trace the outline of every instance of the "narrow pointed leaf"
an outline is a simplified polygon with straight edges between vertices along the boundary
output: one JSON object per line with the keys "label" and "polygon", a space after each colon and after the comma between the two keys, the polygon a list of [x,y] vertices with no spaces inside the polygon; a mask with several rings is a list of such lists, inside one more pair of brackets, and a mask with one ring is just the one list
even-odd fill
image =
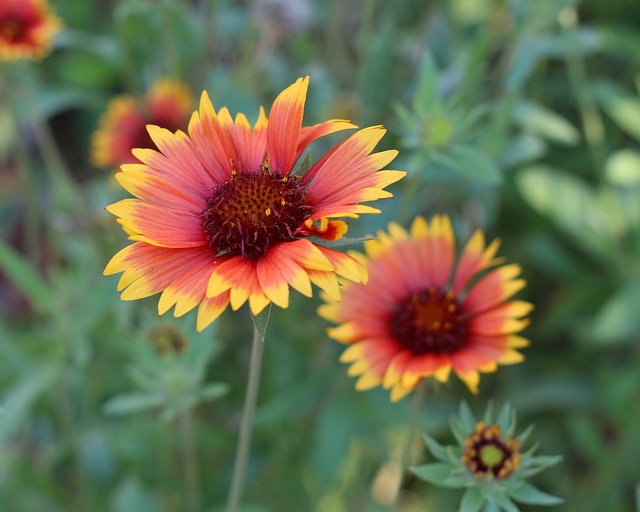
{"label": "narrow pointed leaf", "polygon": [[454,145],[447,148],[442,154],[447,160],[451,169],[466,177],[475,181],[491,184],[499,183],[502,179],[501,171],[493,159],[488,156],[479,149],[475,147],[467,145]]}
{"label": "narrow pointed leaf", "polygon": [[458,416],[463,428],[465,428],[469,432],[475,429],[476,421],[475,417],[466,402],[461,402],[459,407],[459,411]]}
{"label": "narrow pointed leaf", "polygon": [[485,500],[479,488],[477,487],[471,487],[464,494],[459,508],[459,512],[477,512],[481,507]]}
{"label": "narrow pointed leaf", "polygon": [[508,512],[519,512],[519,508],[515,505],[507,495],[497,492],[493,497],[496,503],[503,511]]}
{"label": "narrow pointed leaf", "polygon": [[0,240],[0,267],[4,272],[5,276],[25,295],[36,310],[41,313],[47,313],[53,311],[54,297],[46,283],[34,267],[27,262],[25,258],[5,243]]}
{"label": "narrow pointed leaf", "polygon": [[108,415],[125,415],[139,412],[164,405],[165,399],[160,393],[132,392],[115,396],[106,402],[103,408],[104,413]]}
{"label": "narrow pointed leaf", "polygon": [[229,388],[228,384],[222,383],[211,383],[206,385],[198,392],[198,396],[200,400],[208,401],[217,399],[223,396],[228,392]]}
{"label": "narrow pointed leaf", "polygon": [[432,463],[416,467],[411,468],[412,473],[421,479],[440,486],[446,486],[445,482],[451,473],[451,467],[449,464],[441,463]]}
{"label": "narrow pointed leaf", "polygon": [[265,341],[266,331],[270,318],[272,304],[269,304],[265,309],[256,316],[252,315],[254,326],[261,338],[263,342]]}
{"label": "narrow pointed leaf", "polygon": [[446,462],[450,460],[449,453],[448,449],[440,444],[431,437],[425,434],[423,437],[428,448],[431,454],[437,459],[443,462]]}
{"label": "narrow pointed leaf", "polygon": [[524,483],[520,486],[509,490],[509,494],[513,499],[522,503],[538,505],[556,505],[562,503],[562,499],[544,492],[527,483]]}

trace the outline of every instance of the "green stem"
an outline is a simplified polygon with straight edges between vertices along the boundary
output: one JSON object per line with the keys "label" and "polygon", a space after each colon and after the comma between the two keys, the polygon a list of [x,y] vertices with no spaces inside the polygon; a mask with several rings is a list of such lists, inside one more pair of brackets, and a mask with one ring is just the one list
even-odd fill
{"label": "green stem", "polygon": [[165,51],[167,56],[167,61],[169,72],[172,78],[177,79],[181,79],[182,77],[180,56],[177,45],[177,40],[174,22],[172,13],[169,10],[169,5],[168,3],[163,6],[163,25],[164,31],[163,31],[165,47]]}
{"label": "green stem", "polygon": [[375,0],[365,0],[362,4],[362,15],[360,31],[360,47],[358,84],[361,98],[366,98],[368,66],[369,67],[370,48],[372,43],[373,26],[375,6]]}
{"label": "green stem", "polygon": [[244,484],[251,442],[253,421],[258,395],[264,343],[259,331],[254,324],[254,328],[247,386],[239,434],[239,437],[229,495],[225,512],[236,512],[240,502]]}
{"label": "green stem", "polygon": [[25,226],[25,242],[28,259],[34,268],[38,268],[40,257],[40,245],[39,241],[40,221],[38,190],[37,181],[33,175],[33,171],[31,168],[29,155],[22,135],[20,132],[20,125],[18,109],[18,103],[15,98],[11,87],[7,84],[9,91],[10,100],[15,128],[16,155],[18,168],[26,191],[26,200],[27,206]]}
{"label": "green stem", "polygon": [[583,131],[595,165],[598,169],[603,168],[606,157],[603,145],[604,137],[604,124],[590,88],[584,60],[581,50],[581,43],[577,32],[578,18],[576,7],[565,8],[560,17],[560,23],[567,39],[567,52],[566,56],[569,81],[575,95],[582,122]]}
{"label": "green stem", "polygon": [[179,415],[180,428],[182,436],[182,453],[184,472],[185,498],[186,508],[186,512],[199,512],[201,509],[201,503],[199,487],[200,478],[199,475],[199,468],[196,450],[195,433],[193,418],[193,411],[189,408],[185,408]]}
{"label": "green stem", "polygon": [[34,127],[35,138],[45,163],[46,167],[50,173],[53,187],[55,192],[55,196],[60,206],[65,208],[76,207],[76,203],[81,196],[77,191],[73,180],[52,133],[48,123],[34,100],[33,104],[34,113],[36,120]]}
{"label": "green stem", "polygon": [[412,397],[409,421],[407,428],[405,441],[401,457],[402,479],[401,477],[392,510],[397,511],[401,511],[401,501],[400,497],[403,486],[407,478],[408,473],[408,469],[412,464],[412,450],[420,416],[421,411],[426,393],[426,384],[422,381],[415,390]]}
{"label": "green stem", "polygon": [[80,512],[87,510],[87,505],[89,501],[87,494],[88,489],[85,485],[85,473],[82,468],[81,451],[80,419],[74,406],[74,393],[75,387],[74,376],[75,370],[73,362],[73,349],[72,344],[73,334],[62,328],[62,350],[61,355],[65,369],[62,373],[57,397],[62,433],[65,444],[70,448],[72,455],[71,463],[72,467],[72,486],[73,492],[69,493],[71,501],[71,511]]}

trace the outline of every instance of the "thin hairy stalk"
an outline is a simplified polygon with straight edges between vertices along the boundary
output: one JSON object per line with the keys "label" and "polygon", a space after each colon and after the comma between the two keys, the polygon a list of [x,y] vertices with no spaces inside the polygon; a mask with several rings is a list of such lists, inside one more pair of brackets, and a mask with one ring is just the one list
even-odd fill
{"label": "thin hairy stalk", "polygon": [[225,512],[236,512],[240,503],[243,489],[251,443],[253,421],[258,396],[263,353],[264,342],[258,328],[254,325],[252,345],[247,386],[239,434],[239,438],[234,465],[230,490]]}

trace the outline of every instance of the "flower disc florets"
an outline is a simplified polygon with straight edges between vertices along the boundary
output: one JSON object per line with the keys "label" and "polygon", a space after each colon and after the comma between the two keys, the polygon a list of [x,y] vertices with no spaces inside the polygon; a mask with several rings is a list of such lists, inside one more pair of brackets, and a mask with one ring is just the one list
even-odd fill
{"label": "flower disc florets", "polygon": [[478,477],[490,475],[498,479],[509,477],[516,471],[520,463],[520,441],[513,437],[501,438],[501,427],[496,424],[485,426],[483,422],[479,421],[476,426],[476,430],[466,438],[462,460],[472,473]]}
{"label": "flower disc florets", "polygon": [[304,204],[305,192],[299,184],[299,177],[273,175],[266,169],[256,172],[234,172],[231,178],[215,187],[203,213],[203,226],[207,234],[209,245],[220,253],[232,256],[242,256],[248,259],[255,259],[265,255],[271,247],[278,244],[295,240],[297,230],[310,213],[310,208]]}
{"label": "flower disc florets", "polygon": [[460,305],[451,292],[446,293],[439,289],[431,288],[412,293],[408,298],[399,303],[394,310],[389,321],[389,329],[392,335],[408,350],[417,355],[429,353],[440,354],[449,354],[463,347],[466,342],[466,325],[460,313]]}

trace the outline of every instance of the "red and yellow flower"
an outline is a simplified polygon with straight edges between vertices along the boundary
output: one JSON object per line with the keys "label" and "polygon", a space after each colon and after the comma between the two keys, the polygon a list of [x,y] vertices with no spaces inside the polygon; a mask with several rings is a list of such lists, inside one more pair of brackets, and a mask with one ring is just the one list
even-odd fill
{"label": "red and yellow flower", "polygon": [[435,216],[430,224],[422,217],[415,218],[409,233],[395,223],[389,224],[389,233],[380,231],[377,238],[365,242],[366,255],[354,253],[366,268],[370,277],[365,287],[346,283],[340,300],[325,296],[326,303],[319,308],[320,315],[339,325],[328,330],[329,336],[350,346],[342,353],[341,362],[350,363],[349,375],[359,376],[355,389],[366,390],[380,385],[391,390],[391,401],[397,401],[412,391],[424,378],[431,377],[446,383],[452,370],[476,394],[480,372],[494,372],[499,364],[514,364],[524,359],[515,349],[527,346],[529,342],[516,334],[528,325],[527,316],[533,305],[519,300],[508,300],[526,284],[518,277],[522,269],[516,264],[498,265],[503,262],[495,257],[499,244],[497,240],[485,247],[484,234],[478,230],[468,242],[456,262],[454,233],[448,216]]}
{"label": "red and yellow flower", "polygon": [[333,298],[339,299],[338,276],[359,283],[366,282],[366,270],[355,258],[313,242],[309,237],[335,241],[345,233],[348,225],[337,217],[352,217],[380,211],[362,203],[392,195],[382,189],[406,175],[402,171],[382,170],[398,153],[394,150],[371,153],[386,131],[380,125],[359,130],[329,151],[301,177],[291,173],[308,144],[319,137],[355,126],[345,120],[332,120],[302,128],[303,114],[309,77],[296,81],[276,98],[268,119],[262,108],[253,128],[242,113],[233,118],[225,107],[216,113],[205,91],[202,95],[198,111],[193,114],[186,133],[149,125],[149,135],[159,149],[134,149],[138,164],[125,164],[115,178],[136,198],[125,199],[108,207],[134,242],[116,254],[108,264],[104,274],[123,272],[118,287],[126,301],[161,293],[158,308],[161,315],[174,306],[177,317],[198,306],[197,330],[205,329],[229,304],[235,311],[248,301],[253,314],[259,314],[270,302],[284,308],[288,307],[290,286],[308,297],[312,294],[312,282]]}
{"label": "red and yellow flower", "polygon": [[60,19],[54,14],[46,0],[1,0],[0,5],[0,61],[41,58],[50,51],[53,38],[61,29],[63,25]]}
{"label": "red and yellow flower", "polygon": [[154,144],[146,128],[148,124],[158,125],[171,131],[185,128],[193,108],[194,101],[190,90],[186,84],[166,79],[161,79],[156,81],[142,98],[137,99],[129,95],[122,95],[111,100],[100,121],[100,127],[94,134],[92,139],[91,160],[96,167],[116,169],[121,164],[139,162],[132,154],[133,148],[153,148]]}

